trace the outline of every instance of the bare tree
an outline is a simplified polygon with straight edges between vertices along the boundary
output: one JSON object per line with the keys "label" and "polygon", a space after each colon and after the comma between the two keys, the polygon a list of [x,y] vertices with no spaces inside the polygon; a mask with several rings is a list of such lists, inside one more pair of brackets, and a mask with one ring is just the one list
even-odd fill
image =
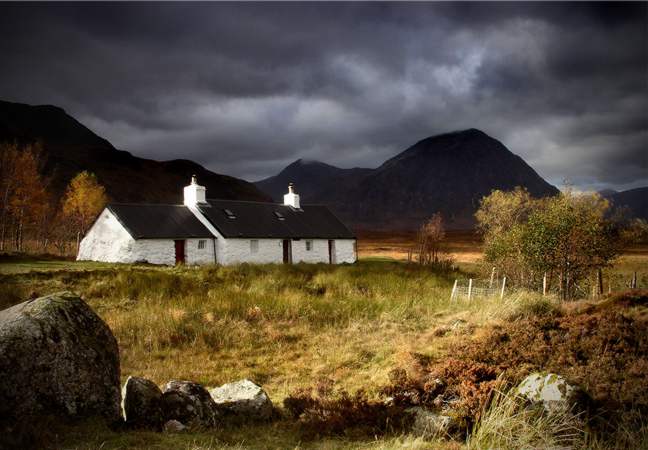
{"label": "bare tree", "polygon": [[437,212],[429,219],[421,225],[417,234],[417,241],[419,258],[419,264],[435,264],[439,262],[439,256],[442,243],[445,238],[445,230],[442,215]]}

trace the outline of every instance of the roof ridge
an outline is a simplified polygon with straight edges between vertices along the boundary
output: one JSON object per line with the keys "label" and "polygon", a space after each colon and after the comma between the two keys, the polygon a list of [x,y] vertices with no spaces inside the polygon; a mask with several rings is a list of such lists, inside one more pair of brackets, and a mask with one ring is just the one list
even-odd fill
{"label": "roof ridge", "polygon": [[[257,201],[243,200],[223,199],[207,198],[206,200],[208,203],[212,201],[238,203],[259,204],[263,205],[284,206],[290,207],[290,205],[286,205],[282,203],[274,202],[265,202]],[[313,204],[311,203],[300,205],[303,206],[323,206],[328,207],[327,205],[322,203],[317,203]]]}
{"label": "roof ridge", "polygon": [[182,204],[159,203],[140,203],[118,202],[110,202],[106,205],[108,206],[112,205],[125,206],[179,206],[186,207],[186,205]]}

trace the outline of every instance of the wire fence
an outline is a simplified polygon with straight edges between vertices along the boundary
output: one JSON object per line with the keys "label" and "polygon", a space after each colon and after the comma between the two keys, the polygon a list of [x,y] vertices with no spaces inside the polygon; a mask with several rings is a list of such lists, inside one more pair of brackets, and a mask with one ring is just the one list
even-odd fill
{"label": "wire fence", "polygon": [[506,277],[504,277],[500,280],[495,280],[492,278],[488,281],[477,280],[473,279],[463,280],[456,279],[454,283],[451,295],[451,301],[456,301],[465,299],[469,301],[478,298],[484,298],[503,297],[506,289]]}

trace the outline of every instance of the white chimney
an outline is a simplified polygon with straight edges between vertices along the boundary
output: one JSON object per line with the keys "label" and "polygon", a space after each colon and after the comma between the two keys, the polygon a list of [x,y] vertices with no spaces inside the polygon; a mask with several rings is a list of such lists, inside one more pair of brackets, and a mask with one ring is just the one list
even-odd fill
{"label": "white chimney", "polygon": [[206,204],[206,188],[197,184],[196,175],[192,175],[191,184],[185,187],[184,188],[184,205],[194,207],[200,204]]}
{"label": "white chimney", "polygon": [[294,188],[293,183],[289,183],[288,188],[288,193],[284,195],[284,205],[293,207],[294,208],[299,209],[300,207],[300,199],[299,195],[294,192]]}

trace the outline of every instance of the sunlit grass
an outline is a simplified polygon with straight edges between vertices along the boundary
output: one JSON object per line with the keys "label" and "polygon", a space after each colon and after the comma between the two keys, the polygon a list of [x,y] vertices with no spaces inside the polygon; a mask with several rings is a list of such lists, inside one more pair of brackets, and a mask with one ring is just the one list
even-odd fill
{"label": "sunlit grass", "polygon": [[[473,338],[487,325],[514,321],[533,316],[559,314],[563,308],[555,299],[530,292],[511,290],[502,298],[449,301],[454,278],[466,278],[466,272],[443,272],[403,262],[373,260],[351,265],[252,265],[167,268],[150,266],[90,265],[70,262],[61,270],[39,270],[44,266],[34,263],[35,271],[17,270],[0,273],[1,308],[33,296],[64,290],[77,291],[110,326],[119,342],[123,379],[130,375],[144,376],[162,385],[171,379],[191,379],[210,387],[245,377],[261,383],[278,406],[296,388],[312,386],[321,379],[331,379],[336,387],[352,392],[364,388],[371,396],[387,383],[392,368],[412,365],[412,354],[420,354],[433,359],[445,357],[451,344]],[[248,429],[219,430],[212,433],[172,436],[142,432],[120,433],[101,428],[73,428],[65,437],[66,448],[341,448],[459,448],[460,444],[427,442],[410,437],[382,437],[377,440],[324,439],[305,443],[287,420]],[[622,271],[637,267],[634,259],[622,266]]]}

